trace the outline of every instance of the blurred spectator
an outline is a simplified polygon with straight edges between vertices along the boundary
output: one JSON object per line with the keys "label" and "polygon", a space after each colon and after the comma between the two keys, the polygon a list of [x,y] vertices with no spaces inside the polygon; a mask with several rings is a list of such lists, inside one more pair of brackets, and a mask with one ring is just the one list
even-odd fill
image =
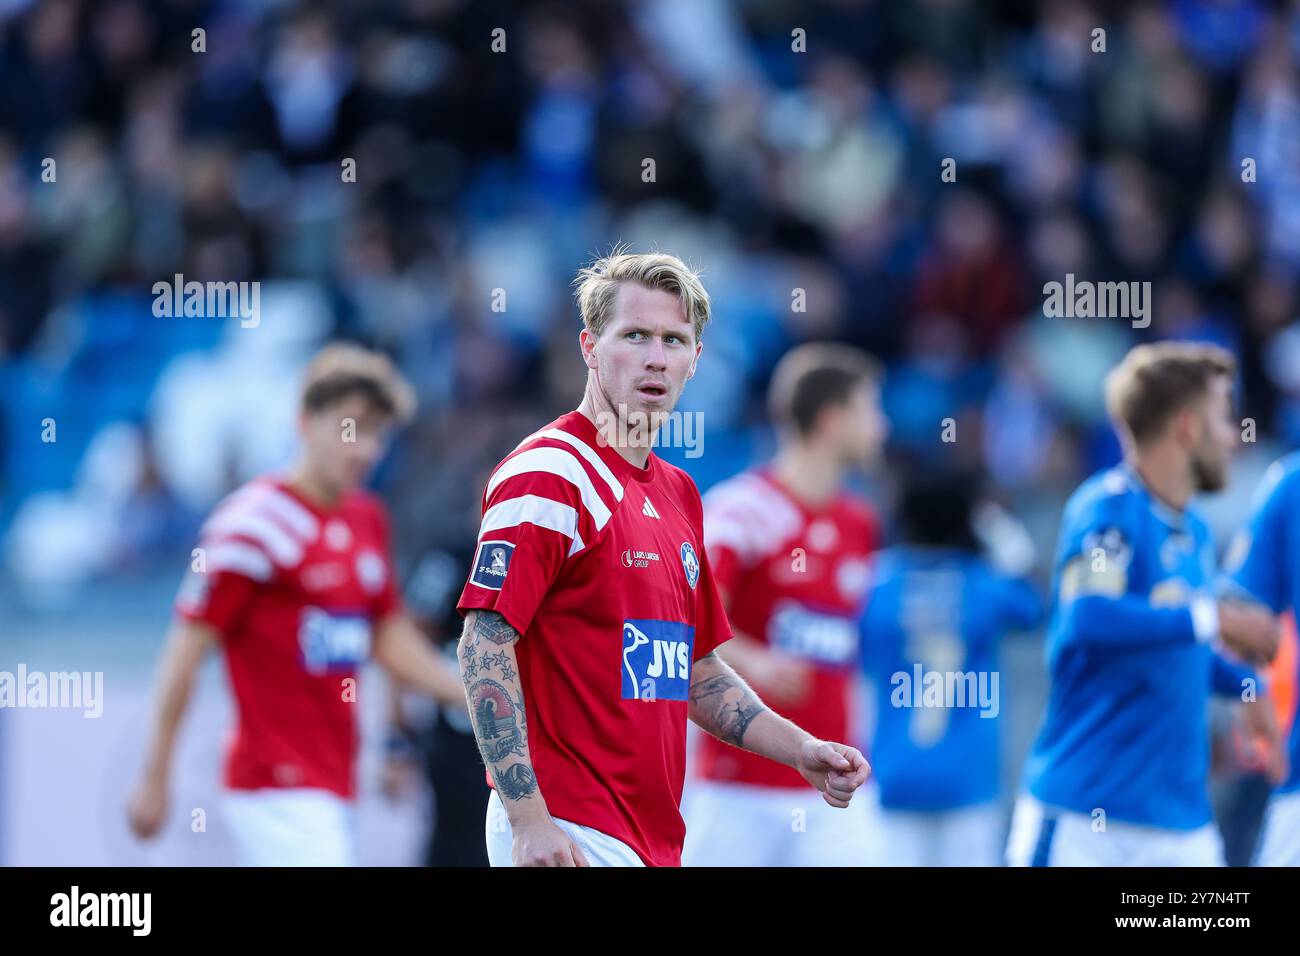
{"label": "blurred spectator", "polygon": [[[988,470],[997,490],[1034,489],[1115,455],[1096,387],[1105,368],[1133,342],[1151,336],[1218,339],[1241,354],[1243,412],[1288,443],[1300,440],[1299,336],[1291,271],[1300,259],[1300,89],[1295,74],[1296,13],[1249,0],[1148,2],[1105,17],[1100,7],[1061,2],[993,9],[966,0],[785,2],[506,3],[410,0],[381,5],[56,0],[5,4],[0,16],[0,367],[7,400],[0,423],[0,526],[9,563],[29,574],[57,564],[64,588],[120,565],[64,558],[59,536],[22,530],[76,522],[82,461],[125,422],[148,423],[129,548],[183,556],[188,532],[178,515],[204,509],[233,484],[280,462],[295,427],[286,399],[304,355],[328,336],[354,337],[392,352],[420,391],[422,414],[378,476],[397,513],[403,555],[458,546],[482,474],[500,455],[503,417],[524,428],[573,402],[576,322],[568,284],[578,263],[619,240],[677,250],[704,267],[718,317],[684,409],[709,409],[704,457],[663,449],[706,486],[743,466],[766,442],[760,397],[777,358],[798,341],[828,338],[870,347],[885,361],[894,446]],[[1151,329],[1116,320],[1043,317],[1043,286],[1069,274],[1098,281],[1151,281],[1155,299]],[[180,274],[186,282],[262,282],[262,320],[252,329],[224,317],[153,317],[151,288]],[[57,420],[59,442],[42,442],[32,421]]]}

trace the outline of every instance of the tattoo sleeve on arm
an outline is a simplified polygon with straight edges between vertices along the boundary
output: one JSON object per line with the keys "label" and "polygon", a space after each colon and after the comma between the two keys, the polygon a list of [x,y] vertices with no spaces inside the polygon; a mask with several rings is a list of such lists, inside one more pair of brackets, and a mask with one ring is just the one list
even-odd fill
{"label": "tattoo sleeve on arm", "polygon": [[503,796],[508,799],[515,800],[522,799],[532,794],[537,788],[535,775],[530,767],[524,763],[520,762],[511,765],[503,772],[495,776],[495,781]]}
{"label": "tattoo sleeve on arm", "polygon": [[712,652],[695,663],[690,690],[690,716],[701,728],[720,739],[742,748],[745,731],[756,717],[767,709],[741,677]]}
{"label": "tattoo sleeve on arm", "polygon": [[[458,650],[462,679],[465,683],[468,709],[480,752],[501,798],[506,801],[524,800],[539,792],[528,749],[524,694],[520,685],[514,645],[521,635],[499,614],[492,611],[476,611],[467,622]],[[484,650],[484,641],[492,648]]]}
{"label": "tattoo sleeve on arm", "polygon": [[475,614],[475,632],[479,635],[495,644],[513,644],[519,639],[520,635],[501,614],[493,611],[482,611]]}

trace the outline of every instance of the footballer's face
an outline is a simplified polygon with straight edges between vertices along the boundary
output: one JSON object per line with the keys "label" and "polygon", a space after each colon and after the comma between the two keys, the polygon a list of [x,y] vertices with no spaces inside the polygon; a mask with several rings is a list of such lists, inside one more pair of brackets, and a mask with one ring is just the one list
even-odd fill
{"label": "footballer's face", "polygon": [[303,412],[300,417],[300,433],[303,440],[307,466],[318,483],[335,494],[342,494],[362,486],[386,449],[392,422],[390,417],[379,410],[363,394],[346,395],[323,409]]}
{"label": "footballer's face", "polygon": [[585,363],[594,376],[599,400],[625,421],[632,412],[642,420],[661,421],[657,416],[672,412],[686,382],[693,375],[702,346],[696,340],[693,326],[679,297],[663,290],[646,288],[634,282],[624,282],[620,285],[613,314],[598,337],[584,329],[580,335],[580,345]]}
{"label": "footballer's face", "polygon": [[1220,374],[1212,379],[1206,395],[1199,406],[1199,437],[1192,451],[1191,464],[1197,489],[1202,492],[1219,491],[1227,485],[1229,463],[1240,437],[1233,413],[1232,380]]}

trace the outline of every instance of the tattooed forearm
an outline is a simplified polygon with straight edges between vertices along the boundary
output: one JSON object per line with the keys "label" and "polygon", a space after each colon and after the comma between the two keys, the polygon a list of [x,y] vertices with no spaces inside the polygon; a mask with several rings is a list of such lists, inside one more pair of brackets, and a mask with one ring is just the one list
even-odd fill
{"label": "tattooed forearm", "polygon": [[767,709],[743,680],[724,662],[710,654],[696,663],[690,689],[690,716],[702,729],[727,742],[743,748],[745,732],[756,717]]}
{"label": "tattooed forearm", "polygon": [[500,794],[506,799],[517,800],[528,796],[537,790],[535,774],[528,765],[518,761],[502,771],[494,773],[494,780]]}
{"label": "tattooed forearm", "polygon": [[538,793],[538,784],[529,758],[525,700],[520,682],[514,644],[519,635],[500,614],[481,610],[469,616],[458,650],[462,679],[465,683],[468,708],[479,749],[499,796],[507,802],[525,800]]}
{"label": "tattooed forearm", "polygon": [[470,712],[481,753],[489,766],[512,754],[521,756],[525,754],[522,722],[517,709],[504,686],[492,679],[483,679],[474,682],[468,689],[468,699]]}
{"label": "tattooed forearm", "polygon": [[480,663],[477,652],[478,650],[477,645],[468,642],[462,649],[460,656],[460,662],[463,676],[465,679],[476,677],[480,667]]}
{"label": "tattooed forearm", "polygon": [[476,634],[498,645],[515,643],[520,635],[506,620],[501,614],[493,611],[480,611],[475,614],[473,625]]}

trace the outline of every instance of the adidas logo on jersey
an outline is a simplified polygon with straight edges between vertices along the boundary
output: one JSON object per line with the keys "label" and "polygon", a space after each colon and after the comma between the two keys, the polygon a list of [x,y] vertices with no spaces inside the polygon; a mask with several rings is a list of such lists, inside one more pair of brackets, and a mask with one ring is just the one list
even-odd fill
{"label": "adidas logo on jersey", "polygon": [[644,502],[642,510],[642,514],[650,518],[660,519],[660,516],[647,497]]}

